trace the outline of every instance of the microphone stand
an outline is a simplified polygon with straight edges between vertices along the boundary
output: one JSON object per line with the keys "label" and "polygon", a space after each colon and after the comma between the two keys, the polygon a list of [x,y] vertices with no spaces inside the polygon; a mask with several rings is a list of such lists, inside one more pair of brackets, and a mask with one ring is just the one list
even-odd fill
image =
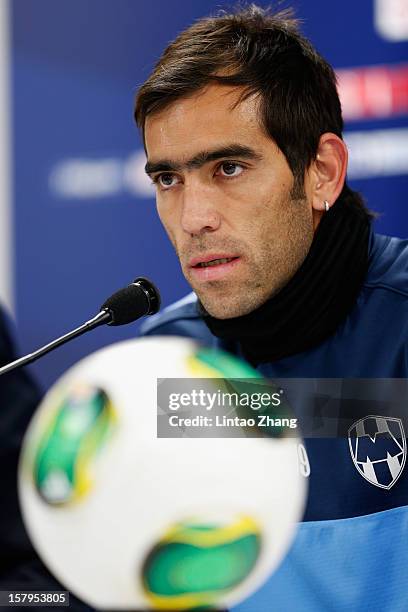
{"label": "microphone stand", "polygon": [[33,352],[10,363],[0,368],[0,376],[22,366],[29,364],[56,348],[77,337],[99,326],[110,322],[112,318],[112,313],[107,310],[102,310],[94,317],[82,325]]}

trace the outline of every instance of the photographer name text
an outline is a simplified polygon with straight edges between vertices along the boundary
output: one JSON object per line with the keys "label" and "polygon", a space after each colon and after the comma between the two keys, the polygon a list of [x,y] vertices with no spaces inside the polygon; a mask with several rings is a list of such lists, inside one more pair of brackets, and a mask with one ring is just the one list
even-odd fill
{"label": "photographer name text", "polygon": [[194,417],[182,417],[178,415],[173,415],[169,416],[169,425],[173,427],[195,427],[199,428],[216,427],[235,427],[239,428],[246,427],[283,427],[292,429],[297,428],[297,418],[274,418],[268,415],[263,415],[259,414],[254,417],[244,418],[236,416],[232,417],[228,417],[224,415],[217,415],[213,417],[198,415]]}

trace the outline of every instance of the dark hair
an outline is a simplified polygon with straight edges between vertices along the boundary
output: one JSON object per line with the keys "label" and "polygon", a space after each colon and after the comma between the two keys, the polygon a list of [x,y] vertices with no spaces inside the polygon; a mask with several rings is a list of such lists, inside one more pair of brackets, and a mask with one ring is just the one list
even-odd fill
{"label": "dark hair", "polygon": [[[304,173],[316,156],[319,140],[323,133],[331,132],[342,138],[343,123],[335,73],[332,68],[299,32],[298,23],[290,9],[273,14],[270,10],[252,4],[238,12],[200,19],[182,33],[167,47],[151,75],[141,87],[136,98],[135,117],[138,126],[144,129],[145,120],[148,115],[163,109],[174,101],[197,91],[212,82],[233,86],[243,86],[241,100],[254,94],[260,97],[260,124],[284,154],[295,178],[295,184],[303,190]],[[360,196],[354,194],[359,201],[359,206],[364,207]],[[352,190],[344,188],[350,194]]]}

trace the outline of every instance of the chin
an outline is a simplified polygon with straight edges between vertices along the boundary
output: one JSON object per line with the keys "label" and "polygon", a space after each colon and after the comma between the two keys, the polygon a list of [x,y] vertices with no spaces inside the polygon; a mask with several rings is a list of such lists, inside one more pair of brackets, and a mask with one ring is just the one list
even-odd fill
{"label": "chin", "polygon": [[204,299],[199,298],[206,311],[213,317],[222,320],[234,318],[242,316],[256,309],[259,306],[251,304],[251,305],[239,303],[224,303],[220,300],[217,301],[217,303],[209,302]]}

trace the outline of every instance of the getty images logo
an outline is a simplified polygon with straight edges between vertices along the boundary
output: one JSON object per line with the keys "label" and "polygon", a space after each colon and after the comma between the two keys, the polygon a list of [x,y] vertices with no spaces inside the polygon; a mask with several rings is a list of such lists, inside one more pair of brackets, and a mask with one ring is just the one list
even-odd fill
{"label": "getty images logo", "polygon": [[351,457],[358,472],[370,483],[380,488],[388,490],[396,483],[404,468],[406,460],[406,437],[401,419],[389,417],[370,415],[355,422],[348,431],[348,438]]}

